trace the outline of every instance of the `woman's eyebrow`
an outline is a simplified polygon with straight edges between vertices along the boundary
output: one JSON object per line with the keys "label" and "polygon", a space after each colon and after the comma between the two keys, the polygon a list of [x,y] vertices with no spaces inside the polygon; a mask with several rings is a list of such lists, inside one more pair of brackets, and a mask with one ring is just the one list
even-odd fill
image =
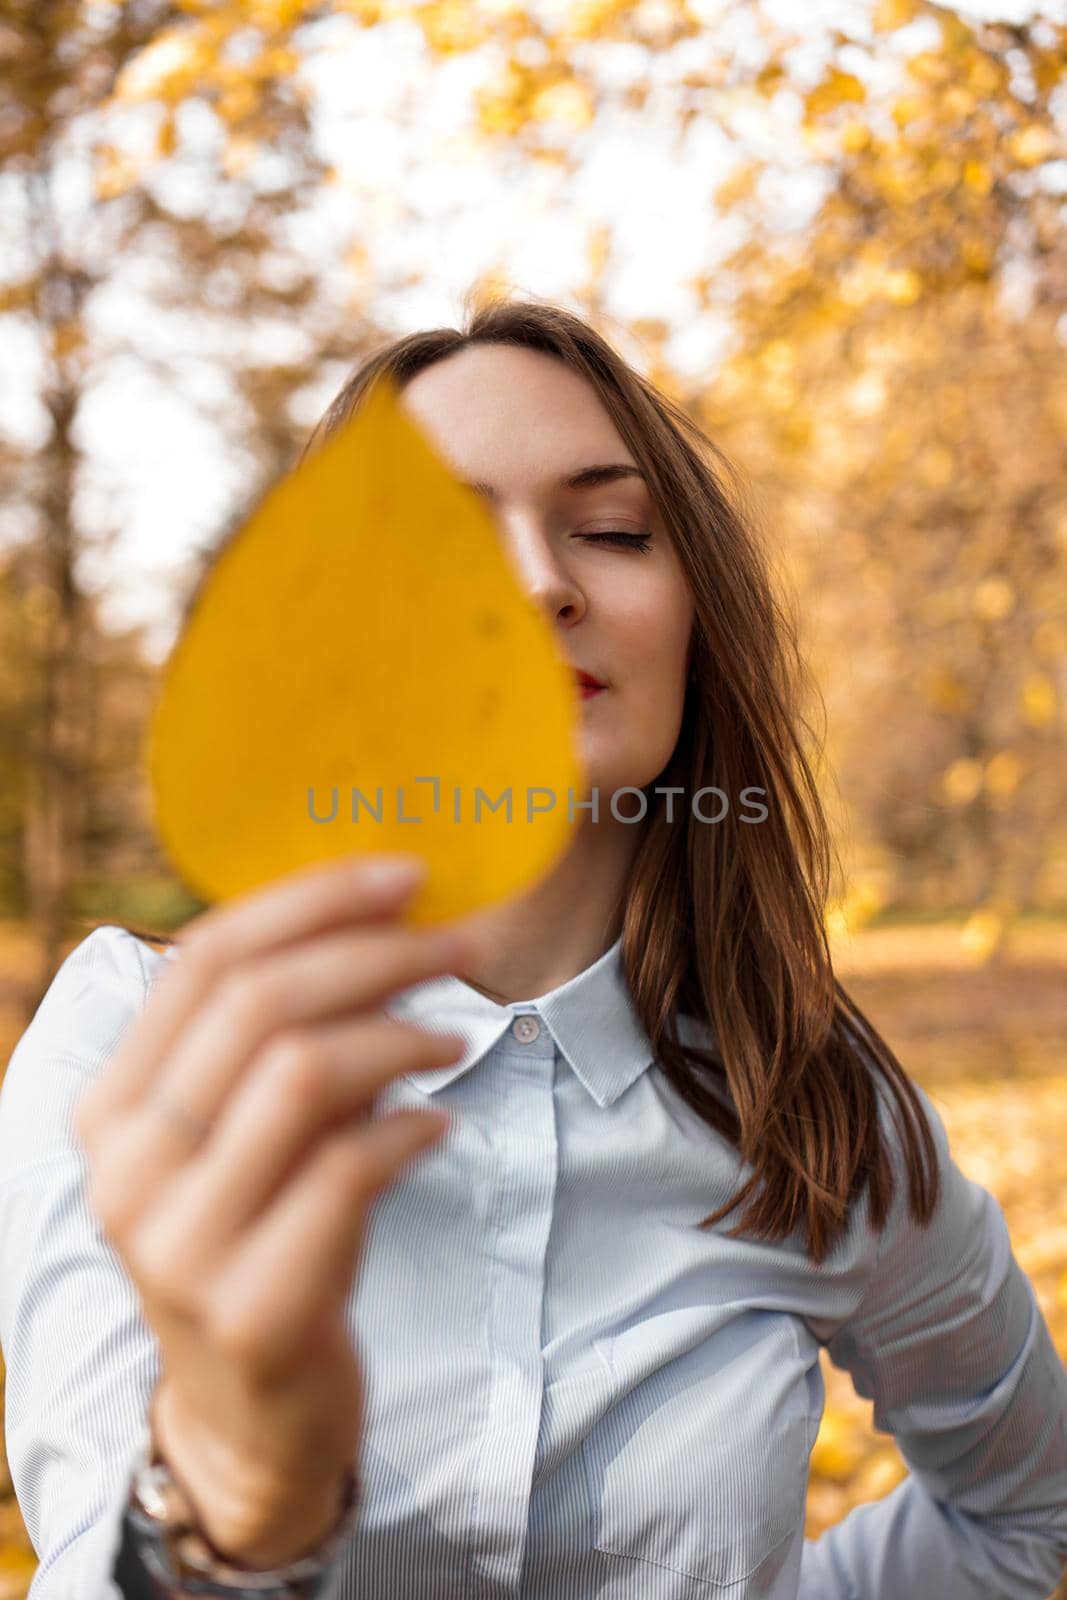
{"label": "woman's eyebrow", "polygon": [[[647,482],[639,468],[630,464],[618,463],[592,464],[558,480],[556,487],[562,489],[582,489],[595,487],[629,477],[635,477]],[[482,481],[468,482],[464,485],[491,500],[498,498],[497,491],[490,485]]]}

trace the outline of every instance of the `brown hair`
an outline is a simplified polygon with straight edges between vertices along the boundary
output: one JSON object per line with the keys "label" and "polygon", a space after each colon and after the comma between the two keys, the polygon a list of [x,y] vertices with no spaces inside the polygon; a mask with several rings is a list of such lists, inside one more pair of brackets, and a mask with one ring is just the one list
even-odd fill
{"label": "brown hair", "polygon": [[[472,344],[510,344],[550,354],[589,381],[642,470],[685,571],[695,605],[692,667],[679,739],[657,786],[679,785],[687,796],[708,785],[734,796],[747,786],[762,790],[768,816],[757,826],[739,820],[731,807],[718,825],[665,824],[665,797],[651,793],[626,894],[621,945],[625,977],[657,1062],[680,1096],[753,1167],[751,1175],[732,1198],[700,1223],[710,1227],[747,1201],[730,1235],[782,1240],[802,1224],[809,1256],[820,1263],[845,1229],[851,1204],[868,1187],[871,1225],[882,1230],[895,1192],[894,1168],[879,1121],[877,1076],[898,1105],[911,1215],[926,1225],[940,1195],[936,1150],[922,1103],[897,1057],[835,977],[824,925],[834,857],[827,823],[801,737],[800,689],[808,683],[794,622],[776,597],[754,518],[745,511],[737,471],[682,408],[638,373],[582,317],[527,295],[468,305],[462,331],[444,328],[402,336],[367,357],[348,378],[309,438],[299,459],[346,424],[379,376],[387,374],[399,389],[433,363]],[[679,1013],[710,1030],[711,1049],[679,1038]],[[166,935],[137,935],[167,944]]]}

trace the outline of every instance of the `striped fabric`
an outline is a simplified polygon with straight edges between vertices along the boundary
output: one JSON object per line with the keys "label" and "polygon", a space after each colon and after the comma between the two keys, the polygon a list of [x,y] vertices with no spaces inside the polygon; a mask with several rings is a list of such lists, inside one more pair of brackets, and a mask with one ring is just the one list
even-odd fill
{"label": "striped fabric", "polygon": [[[500,1007],[455,977],[433,978],[396,996],[387,1009],[468,1041],[459,1063],[394,1081],[380,1109],[439,1102],[454,1119],[443,1143],[412,1163],[375,1207],[349,1319],[367,1376],[367,1425],[359,1449],[365,1512],[325,1591],[330,1600],[671,1600],[1046,1600],[1067,1563],[1067,1373],[1011,1247],[1000,1205],[953,1163],[941,1118],[924,1094],[939,1149],[945,1195],[930,1230],[915,1227],[900,1190],[885,1234],[871,1231],[865,1199],[829,1259],[813,1267],[798,1236],[770,1245],[697,1228],[698,1221],[734,1191],[749,1169],[682,1101],[653,1062],[622,977],[620,940],[581,974],[539,999]],[[113,1572],[131,1458],[158,1370],[158,1351],[132,1285],[85,1204],[85,1158],[71,1135],[70,1107],[112,1052],[166,958],[122,929],[102,926],[69,954],[12,1056],[0,1096],[0,1335],[7,1364],[7,1447],[17,1496],[40,1562],[30,1600],[119,1600]],[[873,1403],[876,1425],[894,1434],[911,1471],[884,1499],[857,1507],[816,1542],[803,1538],[808,1460],[823,1408],[820,1344]]]}

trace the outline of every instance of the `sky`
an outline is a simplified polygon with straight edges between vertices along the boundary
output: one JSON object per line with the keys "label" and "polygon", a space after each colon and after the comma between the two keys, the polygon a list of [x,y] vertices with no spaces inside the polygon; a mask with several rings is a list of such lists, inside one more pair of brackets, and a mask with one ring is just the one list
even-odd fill
{"label": "sky", "polygon": [[[607,283],[607,309],[613,318],[664,318],[676,331],[666,355],[686,377],[711,372],[729,333],[722,317],[701,317],[686,280],[710,269],[738,242],[735,229],[708,201],[738,156],[713,123],[695,121],[681,150],[653,98],[644,113],[602,118],[583,139],[584,157],[573,179],[531,163],[516,172],[470,139],[466,126],[473,88],[490,68],[477,56],[431,63],[413,24],[354,31],[336,17],[318,29],[305,74],[315,91],[317,139],[339,175],[301,224],[300,248],[329,276],[356,221],[368,244],[373,281],[393,286],[375,294],[374,311],[387,333],[458,322],[461,298],[481,272],[499,266],[518,289],[567,300],[586,279],[586,237],[593,222],[611,228],[615,269]],[[166,264],[148,257],[114,262],[92,308],[98,336],[115,350],[79,415],[78,437],[86,462],[78,498],[78,519],[101,543],[84,561],[82,581],[99,593],[107,624],[143,624],[150,653],[161,659],[173,642],[187,562],[220,531],[240,497],[248,463],[226,446],[225,433],[208,413],[225,398],[223,335],[213,319],[160,314],[151,293]],[[775,110],[767,103],[738,123],[749,147],[783,161],[787,177],[766,198],[782,227],[798,226],[819,200],[819,182],[805,164],[796,131],[799,102]],[[7,317],[0,366],[0,433],[29,445],[44,436],[46,418],[35,392],[40,369],[31,329]],[[863,30],[872,8],[863,0],[766,0],[765,10],[812,40],[796,60],[796,73],[818,75],[829,25]],[[159,192],[191,212],[204,205],[203,162],[173,170]],[[731,51],[759,51],[749,6],[733,4],[726,20]],[[297,415],[310,429],[341,381],[336,371],[301,398]],[[605,69],[618,85],[643,67],[630,46],[604,53]],[[278,354],[301,347],[301,330],[282,324],[256,332]],[[1030,6],[977,2],[958,9],[972,16],[1023,17]],[[85,201],[78,159],[72,156],[67,183],[72,218]],[[393,195],[399,186],[418,219],[402,228]],[[0,541],[17,531],[0,509]],[[704,41],[683,46],[699,65]],[[719,0],[706,0],[709,21],[723,12]],[[0,272],[18,269],[10,248]],[[1061,16],[1064,7],[1044,5],[1045,16]],[[624,351],[643,366],[639,348]]]}

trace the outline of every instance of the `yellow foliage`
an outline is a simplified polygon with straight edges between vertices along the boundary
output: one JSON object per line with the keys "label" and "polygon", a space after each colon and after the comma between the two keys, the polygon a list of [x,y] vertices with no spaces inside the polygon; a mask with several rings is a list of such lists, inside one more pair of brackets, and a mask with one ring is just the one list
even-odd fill
{"label": "yellow foliage", "polygon": [[1031,69],[1036,87],[1040,93],[1046,94],[1057,86],[1067,71],[1067,53],[1063,50],[1045,50],[1034,47],[1031,54]]}
{"label": "yellow foliage", "polygon": [[1022,691],[1022,712],[1024,720],[1029,726],[1036,728],[1046,727],[1056,718],[1057,700],[1055,688],[1048,676],[1039,672],[1032,672],[1025,678]]}
{"label": "yellow foliage", "polygon": [[973,158],[966,161],[963,168],[963,178],[966,186],[979,194],[984,195],[988,194],[993,187],[994,175],[988,163]]}
{"label": "yellow foliage", "polygon": [[920,51],[907,59],[905,64],[909,73],[921,82],[929,86],[940,85],[948,75],[946,64],[942,56],[936,51]]}
{"label": "yellow foliage", "polygon": [[334,0],[333,9],[352,17],[359,26],[368,28],[378,25],[396,12],[396,6],[385,0]]}
{"label": "yellow foliage", "polygon": [[569,79],[549,84],[535,93],[530,104],[532,113],[536,121],[559,123],[578,131],[590,125],[593,119],[593,105],[590,91],[585,84]]}
{"label": "yellow foliage", "polygon": [[1067,629],[1057,621],[1046,618],[1037,625],[1034,631],[1032,642],[1035,652],[1040,656],[1056,658],[1067,654]]}
{"label": "yellow foliage", "polygon": [[917,463],[918,473],[923,483],[932,488],[943,488],[951,482],[955,474],[955,458],[953,452],[944,445],[935,443],[927,446],[920,452]]}
{"label": "yellow foliage", "polygon": [[175,119],[172,113],[166,113],[162,119],[157,130],[156,136],[155,153],[157,159],[166,159],[174,153],[177,141],[177,133]]}
{"label": "yellow foliage", "polygon": [[812,1474],[836,1482],[844,1482],[851,1478],[865,1455],[865,1442],[856,1421],[839,1413],[827,1405],[824,1409],[817,1437],[811,1451],[810,1466]]}
{"label": "yellow foliage", "polygon": [[840,133],[841,148],[849,154],[857,154],[870,148],[872,141],[871,131],[867,124],[856,118],[851,118],[843,124]]}
{"label": "yellow foliage", "polygon": [[1055,138],[1049,128],[1042,124],[1032,123],[1011,134],[1007,140],[1008,149],[1015,161],[1025,168],[1036,166],[1050,157],[1057,148]]}
{"label": "yellow foliage", "polygon": [[919,0],[878,0],[873,17],[873,26],[876,32],[888,32],[904,27],[914,20],[919,10]]}
{"label": "yellow foliage", "polygon": [[967,688],[957,675],[944,667],[932,671],[926,678],[926,691],[929,699],[939,709],[950,713],[961,714],[971,701]]}
{"label": "yellow foliage", "polygon": [[1001,943],[1005,931],[1003,914],[991,909],[982,909],[971,914],[960,934],[960,948],[973,965],[983,965],[990,957]]}
{"label": "yellow foliage", "polygon": [[864,1458],[856,1473],[852,1491],[855,1500],[864,1503],[882,1498],[900,1483],[907,1474],[907,1468],[896,1446],[891,1443],[873,1449]]}
{"label": "yellow foliage", "polygon": [[628,8],[628,0],[576,0],[566,8],[565,26],[568,32],[573,39],[594,39],[605,31],[609,24],[623,11]]}
{"label": "yellow foliage", "polygon": [[903,128],[924,114],[924,107],[922,102],[914,96],[901,96],[895,100],[891,108],[891,117],[898,127]]}
{"label": "yellow foliage", "polygon": [[768,98],[772,97],[787,79],[787,75],[784,65],[778,57],[773,57],[764,64],[754,78],[754,86],[760,94]]}
{"label": "yellow foliage", "polygon": [[988,278],[992,273],[996,259],[994,243],[984,238],[971,235],[964,237],[960,245],[961,256],[971,276],[981,279]]}
{"label": "yellow foliage", "polygon": [[867,99],[866,88],[862,81],[852,73],[845,72],[835,66],[831,66],[823,80],[804,96],[804,122],[815,121],[847,102],[863,102]]}
{"label": "yellow foliage", "polygon": [[992,797],[998,800],[1007,799],[1015,792],[1022,774],[1022,762],[1014,752],[1005,750],[997,753],[986,764],[984,781],[986,790]]}
{"label": "yellow foliage", "polygon": [[141,175],[139,165],[130,154],[112,145],[102,145],[97,152],[97,164],[93,181],[95,197],[100,200],[108,200],[116,198],[127,192],[137,184]]}
{"label": "yellow foliage", "polygon": [[715,188],[713,197],[716,207],[721,210],[726,210],[751,197],[759,174],[764,170],[763,162],[743,162]]}
{"label": "yellow foliage", "polygon": [[222,120],[232,125],[248,117],[258,104],[258,94],[254,85],[246,79],[235,84],[218,97],[215,102],[215,110]]}
{"label": "yellow foliage", "polygon": [[941,782],[941,791],[948,804],[960,806],[968,804],[975,798],[982,788],[984,775],[981,763],[973,758],[960,758],[955,761],[943,772]]}
{"label": "yellow foliage", "polygon": [[85,339],[84,328],[80,321],[74,318],[58,322],[53,329],[52,340],[52,348],[55,358],[60,361],[74,354],[84,345]]}
{"label": "yellow foliage", "polygon": [[979,617],[989,621],[1000,621],[1010,615],[1016,604],[1016,593],[1010,582],[1000,576],[991,576],[984,579],[976,585],[973,597],[974,611]]}
{"label": "yellow foliage", "polygon": [[475,50],[484,44],[490,36],[486,21],[478,15],[478,10],[466,0],[430,0],[414,8],[410,14],[418,23],[430,48],[437,54],[443,56]]}
{"label": "yellow foliage", "polygon": [[961,120],[974,113],[977,102],[977,97],[971,88],[962,84],[952,84],[945,89],[940,99],[941,110],[949,118]]}
{"label": "yellow foliage", "polygon": [[259,142],[251,137],[243,136],[231,136],[227,143],[221,161],[222,169],[229,178],[237,177],[246,171],[258,152]]}
{"label": "yellow foliage", "polygon": [[918,272],[909,268],[889,272],[885,279],[885,298],[895,305],[908,306],[918,300],[922,293],[922,279]]}
{"label": "yellow foliage", "polygon": [[290,28],[299,22],[307,8],[307,0],[242,0],[243,20],[246,26],[259,27],[274,30]]}
{"label": "yellow foliage", "polygon": [[869,876],[859,876],[849,886],[845,895],[829,904],[823,921],[829,938],[840,941],[848,939],[872,919],[885,905],[885,894],[881,885]]}

